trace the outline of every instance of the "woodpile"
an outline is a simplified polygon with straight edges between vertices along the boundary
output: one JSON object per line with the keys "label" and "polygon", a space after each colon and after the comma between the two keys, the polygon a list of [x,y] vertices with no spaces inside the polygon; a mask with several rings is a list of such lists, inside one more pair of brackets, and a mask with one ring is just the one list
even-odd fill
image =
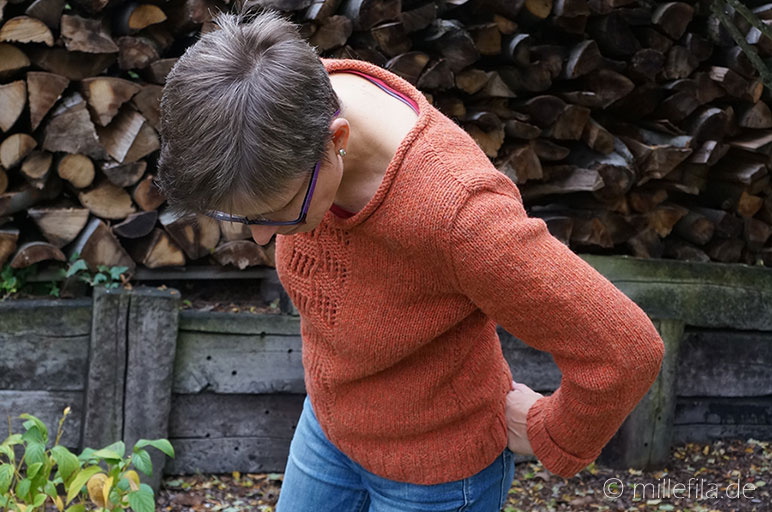
{"label": "woodpile", "polygon": [[[248,0],[250,5],[280,8],[301,25],[302,33],[324,57],[363,59],[384,67],[420,88],[432,103],[469,132],[496,167],[517,183],[530,216],[543,218],[553,235],[578,252],[631,254],[640,257],[772,265],[772,115],[769,94],[750,59],[716,17],[709,2],[650,2],[627,0]],[[218,0],[151,0],[145,3],[101,0],[0,0],[0,260],[18,268],[40,261],[63,261],[76,252],[90,264],[158,267],[197,264],[248,266],[273,264],[272,249],[255,245],[246,227],[220,223],[203,216],[173,217],[152,182],[159,142],[159,102],[165,76],[199,32],[211,31],[213,11],[243,7]],[[727,7],[739,34],[763,58],[772,57],[772,39]],[[772,20],[772,4],[750,3],[751,9],[766,25]]]}

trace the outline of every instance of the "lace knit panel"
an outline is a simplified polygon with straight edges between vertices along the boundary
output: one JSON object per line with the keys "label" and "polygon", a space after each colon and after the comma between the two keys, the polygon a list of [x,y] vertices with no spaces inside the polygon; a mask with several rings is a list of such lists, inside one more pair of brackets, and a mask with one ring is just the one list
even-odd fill
{"label": "lace knit panel", "polygon": [[348,252],[340,248],[348,244],[345,231],[323,224],[305,236],[299,235],[293,237],[293,247],[286,270],[287,292],[298,311],[305,317],[321,319],[324,323],[325,330],[335,327],[338,315],[338,310],[347,280]]}

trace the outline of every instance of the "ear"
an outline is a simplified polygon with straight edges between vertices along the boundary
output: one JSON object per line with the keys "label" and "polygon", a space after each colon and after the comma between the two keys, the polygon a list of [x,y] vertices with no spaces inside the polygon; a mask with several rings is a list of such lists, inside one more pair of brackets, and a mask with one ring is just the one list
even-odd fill
{"label": "ear", "polygon": [[332,139],[335,153],[341,148],[345,149],[347,148],[350,131],[350,123],[344,118],[335,118],[331,124],[330,131],[332,135]]}

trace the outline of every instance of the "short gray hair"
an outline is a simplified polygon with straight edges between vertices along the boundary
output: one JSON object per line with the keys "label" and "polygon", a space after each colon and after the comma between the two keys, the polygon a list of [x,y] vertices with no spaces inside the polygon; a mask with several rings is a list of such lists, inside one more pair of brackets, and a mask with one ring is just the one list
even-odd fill
{"label": "short gray hair", "polygon": [[168,74],[161,101],[161,146],[156,183],[166,197],[170,208],[179,213],[220,210],[232,213],[251,213],[237,210],[285,191],[288,181],[311,172],[317,160],[327,156],[325,150],[330,139],[329,126],[340,102],[332,87],[329,77],[314,48],[301,38],[297,26],[274,11],[267,10],[255,15],[218,13],[213,20],[219,29],[202,35],[183,55]]}

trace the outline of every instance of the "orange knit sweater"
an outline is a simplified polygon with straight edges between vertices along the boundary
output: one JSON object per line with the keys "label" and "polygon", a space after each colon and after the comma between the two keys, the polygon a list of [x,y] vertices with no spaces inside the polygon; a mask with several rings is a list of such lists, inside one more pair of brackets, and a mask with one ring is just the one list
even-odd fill
{"label": "orange knit sweater", "polygon": [[300,314],[306,389],[323,431],[334,445],[366,469],[385,478],[420,484],[434,484],[466,478],[488,466],[507,445],[504,399],[513,379],[495,330],[497,323],[526,343],[551,354],[563,374],[559,389],[534,403],[527,414],[527,434],[536,456],[550,472],[569,478],[594,460],[657,377],[664,352],[663,342],[646,314],[602,275],[549,233],[544,220],[526,216],[517,186],[495,168],[467,133],[429,104],[421,92],[396,75],[365,61],[322,59],[328,72],[353,68],[376,77],[418,102],[421,115],[397,150],[373,199],[360,211],[345,220],[328,211],[321,224],[311,232],[277,237],[276,251],[277,273]]}

